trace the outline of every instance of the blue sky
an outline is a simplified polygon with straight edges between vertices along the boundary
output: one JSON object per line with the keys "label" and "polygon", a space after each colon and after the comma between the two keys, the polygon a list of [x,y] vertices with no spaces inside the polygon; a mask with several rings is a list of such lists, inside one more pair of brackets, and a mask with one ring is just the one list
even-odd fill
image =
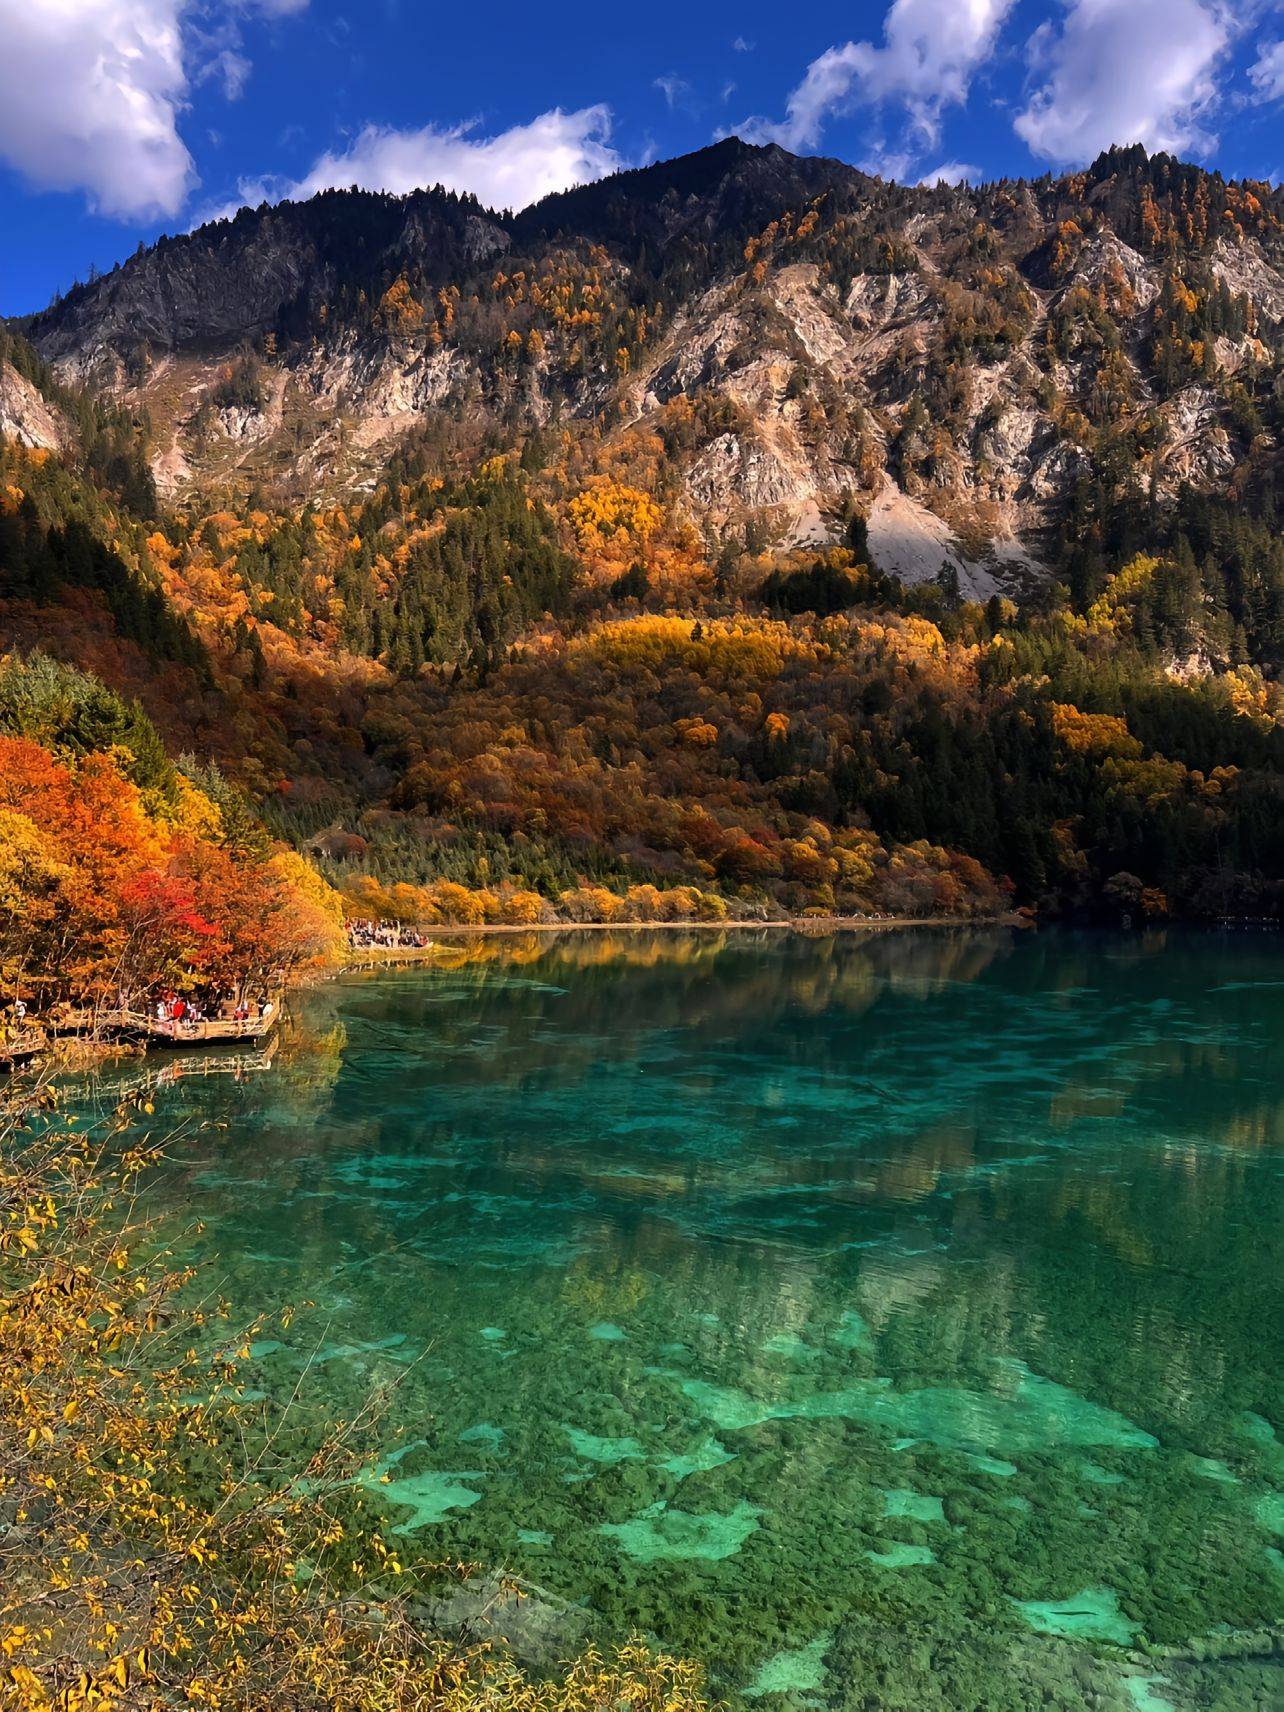
{"label": "blue sky", "polygon": [[420,0],[0,0],[0,314],[33,310],[94,267],[107,268],[143,241],[239,205],[351,182],[398,191],[442,181],[496,204],[519,206],[556,187],[702,146],[728,132],[849,161],[906,180],[1029,174],[1081,164],[1113,140],[1168,148],[1236,175],[1273,178],[1284,169],[1284,0],[984,0],[927,0],[790,6],[657,0],[632,8],[567,0],[556,6],[432,6]]}

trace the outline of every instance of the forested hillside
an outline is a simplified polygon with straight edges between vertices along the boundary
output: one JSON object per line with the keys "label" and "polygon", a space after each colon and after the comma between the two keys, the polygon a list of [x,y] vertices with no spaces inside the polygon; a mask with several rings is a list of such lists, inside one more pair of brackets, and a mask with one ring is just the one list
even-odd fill
{"label": "forested hillside", "polygon": [[[912,190],[737,141],[560,196],[513,219],[436,190],[403,199],[337,192],[168,239],[5,335],[0,357],[0,733],[9,744],[0,875],[11,910],[68,919],[53,871],[121,830],[41,821],[28,779],[59,801],[136,793],[142,871],[195,882],[192,837],[249,864],[308,858],[289,878],[331,909],[318,869],[356,912],[425,920],[674,919],[791,913],[990,914],[1019,905],[1044,914],[1277,918],[1284,884],[1284,562],[1277,491],[1284,409],[1284,194],[1127,149],[1060,181]],[[257,827],[255,849],[234,847],[228,817]]]}

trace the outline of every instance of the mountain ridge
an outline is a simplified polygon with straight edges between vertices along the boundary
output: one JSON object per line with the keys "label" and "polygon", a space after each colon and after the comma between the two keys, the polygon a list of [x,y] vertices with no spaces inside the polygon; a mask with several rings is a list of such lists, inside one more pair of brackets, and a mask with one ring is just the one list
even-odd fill
{"label": "mountain ridge", "polygon": [[[550,238],[562,233],[611,237],[610,230],[587,233],[582,215],[578,222],[567,219],[576,209],[667,202],[681,190],[688,202],[730,185],[773,200],[781,213],[808,196],[838,187],[933,200],[944,194],[973,199],[996,192],[1032,195],[1056,187],[1094,184],[1100,201],[1118,166],[1135,171],[1139,164],[1186,179],[1192,186],[1246,186],[1254,198],[1267,197],[1275,206],[1276,228],[1284,208],[1284,191],[1259,180],[1226,181],[1220,173],[1194,166],[1162,153],[1151,156],[1139,145],[1108,150],[1082,172],[1037,178],[997,178],[973,186],[905,185],[879,178],[832,157],[794,155],[777,144],[752,144],[734,136],[673,159],[631,168],[548,195],[516,213],[488,208],[474,194],[424,186],[403,194],[350,188],[324,190],[309,198],[242,206],[235,214],[203,223],[183,233],[162,235],[152,246],[143,246],[109,272],[77,283],[45,310],[8,319],[42,350],[73,307],[111,293],[114,283],[169,252],[235,233],[245,225],[285,220],[303,211],[346,204],[403,213],[408,228],[423,210],[459,212],[515,239]],[[385,233],[387,251],[395,249],[395,234]]]}
{"label": "mountain ridge", "polygon": [[[777,910],[990,913],[1010,900],[1046,912],[1149,916],[1279,910],[1284,770],[1284,195],[1133,149],[1113,151],[1081,174],[980,187],[887,185],[839,164],[731,143],[498,217],[447,193],[328,192],[308,203],[251,211],[136,257],[0,342],[0,640],[23,656],[37,646],[143,704],[171,755],[227,770],[287,842],[312,854],[360,913],[475,920]],[[22,665],[11,718],[29,735]]]}
{"label": "mountain ridge", "polygon": [[1235,428],[1240,373],[1278,350],[1284,310],[1284,195],[1133,149],[1112,151],[1081,174],[976,187],[897,187],[838,162],[734,140],[557,194],[514,216],[436,188],[398,197],[352,190],[254,210],[157,244],[23,324],[36,349],[64,376],[98,382],[154,421],[156,480],[171,495],[220,483],[292,483],[296,495],[370,490],[394,446],[432,416],[470,418],[493,439],[563,420],[662,425],[675,399],[733,421],[678,456],[687,507],[723,533],[751,526],[784,543],[837,538],[844,509],[871,517],[889,568],[908,578],[956,573],[972,591],[1017,590],[1039,569],[1040,543],[1075,483],[1102,458],[1091,439],[1134,430],[1157,492],[1170,498],[1184,483],[1220,491],[1251,446]]}

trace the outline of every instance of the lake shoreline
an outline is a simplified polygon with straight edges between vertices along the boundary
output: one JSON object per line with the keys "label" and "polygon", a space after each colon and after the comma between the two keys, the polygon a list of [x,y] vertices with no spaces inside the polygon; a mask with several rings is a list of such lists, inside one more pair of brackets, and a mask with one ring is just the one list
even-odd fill
{"label": "lake shoreline", "polygon": [[442,942],[496,936],[549,935],[609,932],[641,933],[650,932],[676,933],[745,932],[793,933],[803,937],[833,934],[874,934],[915,929],[1033,928],[1034,924],[1017,913],[996,916],[911,918],[795,917],[764,920],[730,919],[723,921],[617,921],[463,924],[432,926],[433,943],[420,947],[359,947],[344,963],[339,973],[389,964],[428,962]]}
{"label": "lake shoreline", "polygon": [[[940,917],[922,918],[789,917],[765,920],[570,922],[455,924],[432,927],[433,942],[421,947],[357,947],[337,966],[325,971],[295,971],[279,992],[283,1000],[324,980],[382,967],[429,965],[449,943],[478,938],[616,932],[632,933],[789,932],[806,938],[831,934],[876,934],[916,929],[1032,928],[1035,924],[1015,913],[975,918]],[[7,1053],[0,1045],[0,1065],[7,1071],[52,1058],[64,1061],[74,1056],[145,1054],[150,1047],[206,1044],[197,1038],[144,1042],[92,1030],[49,1033],[17,1053]]]}

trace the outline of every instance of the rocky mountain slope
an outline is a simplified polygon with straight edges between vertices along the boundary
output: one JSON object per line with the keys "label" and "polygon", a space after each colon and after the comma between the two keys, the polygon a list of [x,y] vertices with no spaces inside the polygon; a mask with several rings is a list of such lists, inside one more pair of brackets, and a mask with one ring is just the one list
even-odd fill
{"label": "rocky mountain slope", "polygon": [[22,445],[45,450],[56,450],[66,441],[66,427],[58,413],[42,395],[35,385],[15,370],[6,365],[0,368],[0,432]]}
{"label": "rocky mountain slope", "polygon": [[864,519],[874,561],[907,582],[956,577],[965,595],[1019,589],[1039,577],[1048,538],[1075,492],[1096,483],[1163,503],[1183,491],[1231,493],[1275,461],[1284,321],[1284,192],[1235,182],[1135,149],[1110,152],[1084,174],[976,189],[889,186],[842,164],[734,141],[552,198],[514,218],[435,189],[400,198],[347,192],[250,212],[158,244],[29,321],[27,336],[60,376],[98,381],[152,420],[155,478],[169,495],[227,483],[309,500],[372,488],[396,445],[424,425],[461,424],[500,447],[550,424],[611,439],[641,432],[659,437],[674,500],[708,536],[802,544],[833,538],[853,513]]}
{"label": "rocky mountain slope", "polygon": [[[0,654],[0,740],[47,745],[75,773],[88,755],[140,748],[139,702],[167,826],[252,855],[264,834],[216,781],[228,778],[285,843],[314,856],[357,912],[424,921],[656,920],[781,911],[988,914],[1007,905],[1107,919],[1278,917],[1284,868],[1284,483],[1284,194],[1127,149],[1070,178],[966,188],[885,185],[842,165],[731,143],[562,195],[514,217],[432,189],[402,199],[349,192],[255,212],[161,243],[0,337]],[[37,839],[9,818],[10,869],[40,877]],[[208,779],[211,807],[185,798],[180,780]]]}

